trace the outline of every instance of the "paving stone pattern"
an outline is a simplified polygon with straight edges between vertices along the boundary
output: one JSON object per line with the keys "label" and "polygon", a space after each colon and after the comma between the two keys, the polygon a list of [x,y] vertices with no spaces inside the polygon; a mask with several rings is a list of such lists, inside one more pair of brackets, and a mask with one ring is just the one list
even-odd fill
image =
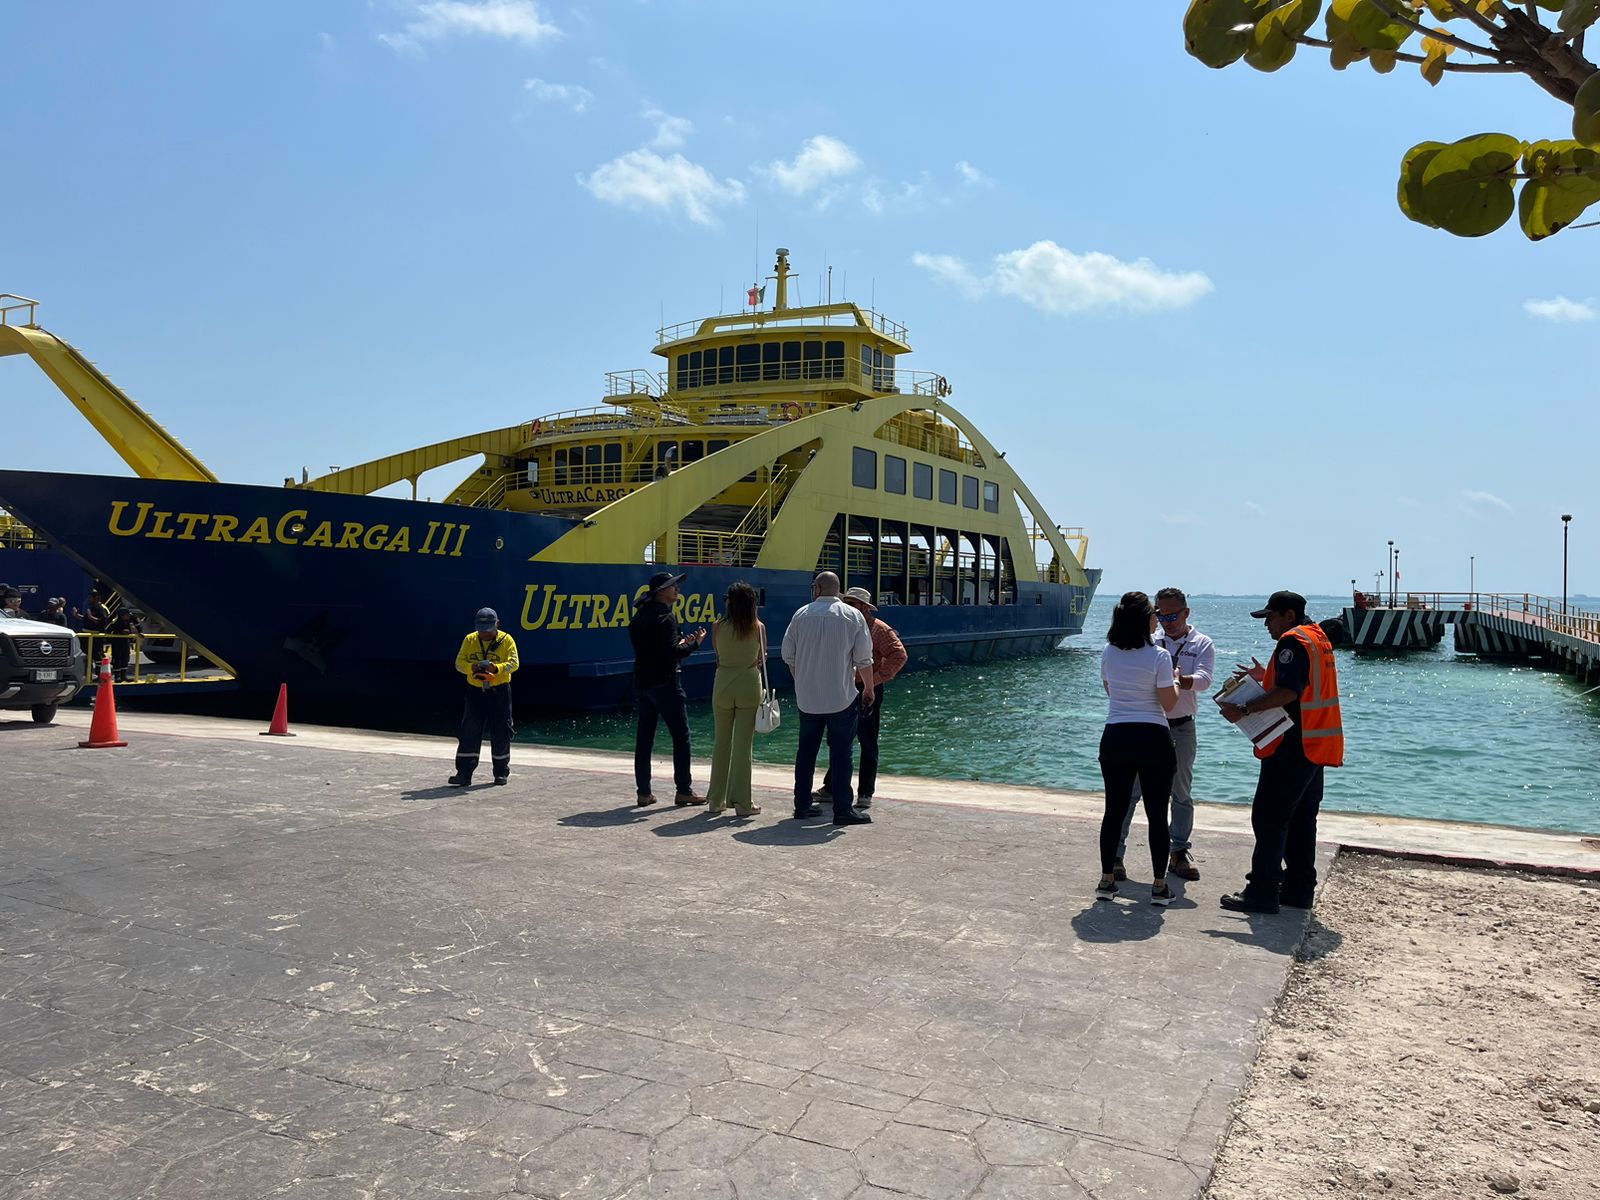
{"label": "paving stone pattern", "polygon": [[72,732],[3,722],[0,741],[0,1197],[620,1197],[871,1198],[1196,1196],[1303,928],[1296,916],[1246,919],[1219,911],[1215,897],[1241,880],[1248,849],[1238,838],[1204,835],[1196,849],[1207,877],[1164,913],[1135,884],[1117,905],[1094,904],[1095,825],[1081,820],[878,801],[872,828],[786,820],[786,797],[765,792],[766,815],[741,823],[693,809],[634,809],[626,776],[581,770],[520,772],[506,788],[444,789],[448,764],[392,755],[144,734],[126,751],[78,752]]}

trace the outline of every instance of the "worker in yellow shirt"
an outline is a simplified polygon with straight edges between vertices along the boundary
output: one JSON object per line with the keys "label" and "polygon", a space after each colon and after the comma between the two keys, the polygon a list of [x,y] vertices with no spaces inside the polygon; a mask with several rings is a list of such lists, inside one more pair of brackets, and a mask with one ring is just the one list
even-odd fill
{"label": "worker in yellow shirt", "polygon": [[510,744],[513,731],[511,679],[520,664],[515,643],[511,636],[499,630],[497,612],[487,607],[477,611],[476,632],[468,634],[456,655],[455,668],[466,676],[468,685],[455,762],[456,772],[448,780],[449,785],[467,787],[479,762],[483,737],[486,728],[490,738],[494,784],[506,785],[510,772]]}

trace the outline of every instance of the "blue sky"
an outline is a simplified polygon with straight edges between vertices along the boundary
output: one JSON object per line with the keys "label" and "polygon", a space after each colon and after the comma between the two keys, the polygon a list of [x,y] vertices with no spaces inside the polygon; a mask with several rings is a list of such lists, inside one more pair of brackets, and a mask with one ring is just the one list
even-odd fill
{"label": "blue sky", "polygon": [[[0,51],[7,178],[0,289],[42,299],[41,323],[80,347],[226,480],[264,483],[600,400],[604,371],[650,365],[655,327],[733,307],[779,244],[790,247],[808,300],[831,263],[834,287],[910,326],[914,367],[937,370],[1062,524],[1085,524],[1109,590],[1179,583],[1199,592],[1334,591],[1384,568],[1387,538],[1401,546],[1403,585],[1464,590],[1474,554],[1479,588],[1560,592],[1561,512],[1572,512],[1572,591],[1599,592],[1600,508],[1585,503],[1595,438],[1600,231],[1573,231],[1534,245],[1514,230],[1468,242],[1406,222],[1393,202],[1399,158],[1412,143],[1501,129],[1528,138],[1566,136],[1569,113],[1521,78],[1454,77],[1433,90],[1408,66],[1382,78],[1360,64],[1338,75],[1313,51],[1274,75],[1205,69],[1182,52],[1181,5],[755,4],[698,0],[586,4],[520,0],[173,2],[154,7],[88,1],[9,6]],[[0,359],[0,465],[123,473],[127,470],[31,364]]]}

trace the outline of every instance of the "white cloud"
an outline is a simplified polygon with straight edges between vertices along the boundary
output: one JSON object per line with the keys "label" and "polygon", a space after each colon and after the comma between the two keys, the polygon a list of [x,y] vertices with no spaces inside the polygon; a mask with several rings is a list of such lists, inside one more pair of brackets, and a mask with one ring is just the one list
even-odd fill
{"label": "white cloud", "polygon": [[679,154],[663,157],[645,149],[637,149],[601,165],[587,178],[580,176],[578,182],[602,202],[635,210],[679,211],[690,220],[703,225],[714,224],[717,207],[741,203],[745,195],[745,185],[734,179],[718,181],[709,171]]}
{"label": "white cloud", "polygon": [[524,87],[534,98],[542,102],[562,104],[578,114],[584,112],[593,99],[593,93],[579,85],[549,83],[541,79],[532,78],[525,81]]}
{"label": "white cloud", "polygon": [[993,269],[987,276],[977,276],[962,259],[946,255],[915,254],[912,261],[946,282],[953,283],[973,295],[992,292],[1017,298],[1043,312],[1064,316],[1101,311],[1144,313],[1167,311],[1187,307],[1214,291],[1214,285],[1203,272],[1166,272],[1144,258],[1129,263],[1098,251],[1079,255],[1047,240],[996,256]]}
{"label": "white cloud", "polygon": [[646,107],[641,115],[647,120],[656,123],[657,131],[650,144],[657,149],[677,149],[684,145],[688,137],[694,130],[693,123],[689,119],[673,116],[655,107]]}
{"label": "white cloud", "polygon": [[1243,507],[1245,512],[1249,515],[1259,517],[1263,517],[1267,514],[1264,507],[1258,503],[1253,501],[1245,501]]}
{"label": "white cloud", "polygon": [[803,195],[816,189],[828,181],[851,173],[860,166],[860,159],[853,149],[843,142],[828,135],[816,135],[805,142],[793,160],[789,162],[775,161],[765,169],[765,173],[784,189],[798,195]]}
{"label": "white cloud", "polygon": [[1507,513],[1513,512],[1512,506],[1502,498],[1490,492],[1479,490],[1463,490],[1461,493],[1464,503],[1463,507],[1468,511],[1481,511],[1487,508],[1497,508]]}
{"label": "white cloud", "polygon": [[1594,300],[1574,301],[1562,296],[1545,300],[1525,300],[1523,307],[1530,316],[1558,323],[1590,321],[1600,315]]}
{"label": "white cloud", "polygon": [[963,159],[956,163],[956,169],[965,184],[973,186],[993,187],[993,181],[980,170]]}
{"label": "white cloud", "polygon": [[462,35],[481,35],[535,45],[561,37],[560,29],[542,18],[538,4],[530,0],[413,0],[414,18],[398,33],[380,34],[378,40],[396,50],[418,50],[422,44]]}

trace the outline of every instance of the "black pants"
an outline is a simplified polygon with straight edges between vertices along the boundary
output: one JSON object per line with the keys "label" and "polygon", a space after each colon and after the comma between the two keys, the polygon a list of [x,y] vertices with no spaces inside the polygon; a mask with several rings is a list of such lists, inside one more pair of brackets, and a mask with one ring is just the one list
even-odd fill
{"label": "black pants", "polygon": [[[857,798],[874,796],[879,760],[879,743],[881,712],[886,688],[880,687],[875,690],[875,701],[870,708],[862,707],[859,712],[856,729],[856,736],[860,749],[858,782],[855,792]],[[821,785],[821,789],[831,791],[832,779],[831,762]]]}
{"label": "black pants", "polygon": [[641,796],[651,793],[651,759],[658,721],[664,722],[672,739],[674,778],[677,794],[689,794],[693,791],[691,773],[691,743],[686,711],[686,699],[679,679],[667,683],[636,689],[637,715],[635,750],[636,789]]}
{"label": "black pants", "polygon": [[1310,901],[1316,885],[1316,845],[1317,819],[1323,795],[1324,767],[1307,760],[1299,744],[1281,745],[1275,753],[1261,761],[1259,779],[1252,806],[1252,825],[1256,840],[1245,896],[1275,905],[1281,896],[1299,901]]}
{"label": "black pants", "polygon": [[1119,723],[1105,726],[1100,745],[1099,758],[1105,789],[1105,809],[1100,832],[1101,871],[1108,875],[1113,869],[1125,817],[1133,802],[1132,794],[1135,781],[1139,784],[1149,827],[1149,844],[1154,878],[1166,876],[1170,849],[1168,805],[1177,764],[1171,733],[1166,723]]}
{"label": "black pants", "polygon": [[486,731],[490,737],[493,773],[495,778],[504,778],[510,775],[510,744],[513,731],[511,686],[507,684],[490,688],[468,687],[459,735],[456,763],[457,774],[469,779],[479,763],[483,737]]}

